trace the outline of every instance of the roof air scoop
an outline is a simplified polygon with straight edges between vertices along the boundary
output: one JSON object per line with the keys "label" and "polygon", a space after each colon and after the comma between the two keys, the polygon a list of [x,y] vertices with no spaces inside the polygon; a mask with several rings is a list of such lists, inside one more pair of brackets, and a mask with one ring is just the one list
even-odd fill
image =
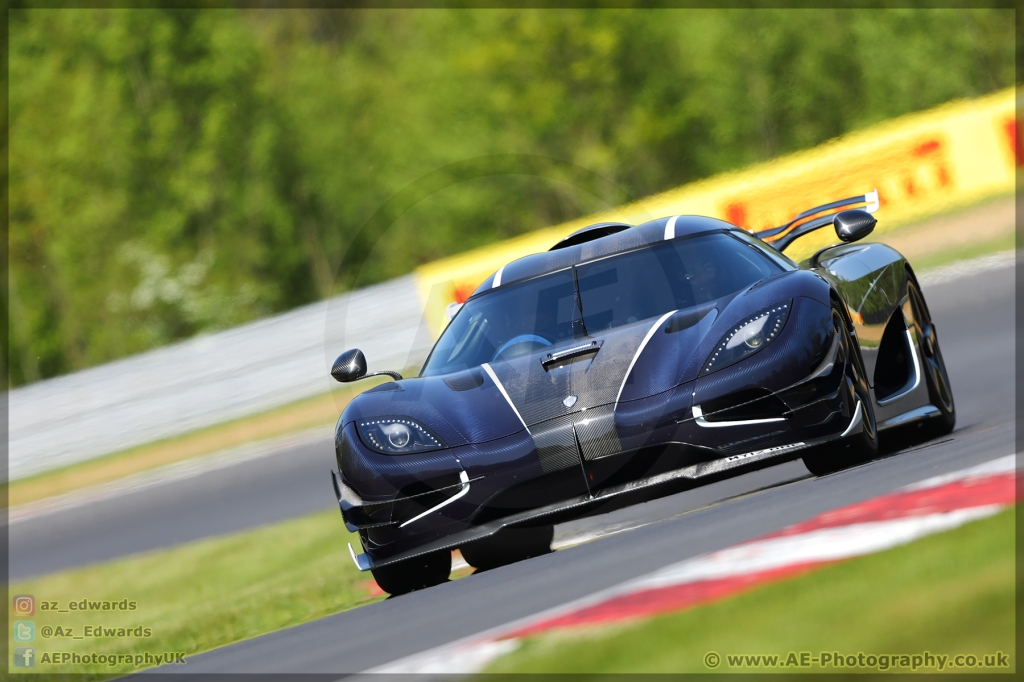
{"label": "roof air scoop", "polygon": [[633,225],[615,222],[604,222],[587,226],[574,232],[550,248],[550,251],[565,248],[590,241],[631,228]]}

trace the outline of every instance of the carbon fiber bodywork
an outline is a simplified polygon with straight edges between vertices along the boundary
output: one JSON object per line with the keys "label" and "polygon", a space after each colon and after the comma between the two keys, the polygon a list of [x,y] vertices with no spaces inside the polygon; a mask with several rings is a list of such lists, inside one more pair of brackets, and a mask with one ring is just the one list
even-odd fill
{"label": "carbon fiber bodywork", "polygon": [[[911,361],[917,352],[906,288],[913,275],[899,253],[881,244],[842,245],[826,249],[798,266],[729,223],[702,217],[677,217],[655,221],[510,263],[481,284],[473,299],[511,284],[650,245],[711,233],[724,233],[762,251],[777,264],[778,272],[712,301],[611,328],[562,343],[456,372],[406,379],[369,390],[352,401],[338,420],[336,442],[340,479],[335,483],[347,527],[359,532],[364,551],[356,561],[362,569],[379,567],[445,548],[458,547],[509,526],[541,524],[598,512],[802,454],[803,449],[843,437],[855,424],[856,398],[843,378],[858,355],[871,383],[894,387],[885,401],[872,398],[880,426],[927,409],[929,401]],[[405,455],[382,454],[364,444],[357,425],[384,417],[405,417],[426,426],[444,442],[444,449]],[[707,374],[701,372],[728,334],[756,313],[784,306],[787,316],[776,337],[749,357]],[[836,324],[845,324],[852,334],[837,333]],[[902,352],[903,364],[886,356]]]}

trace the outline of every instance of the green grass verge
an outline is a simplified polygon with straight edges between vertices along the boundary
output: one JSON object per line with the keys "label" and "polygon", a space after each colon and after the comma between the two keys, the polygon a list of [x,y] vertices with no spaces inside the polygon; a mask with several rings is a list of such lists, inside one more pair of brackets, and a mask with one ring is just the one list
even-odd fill
{"label": "green grass verge", "polygon": [[1015,246],[1015,235],[1011,233],[1003,237],[974,244],[954,249],[947,250],[914,259],[911,264],[916,272],[921,273],[927,270],[958,261],[971,259],[1004,251],[1014,250]]}
{"label": "green grass verge", "polygon": [[[825,567],[804,576],[768,585],[728,599],[632,625],[527,638],[520,649],[493,663],[487,672],[603,673],[616,672],[712,672],[703,660],[709,652],[716,652],[723,659],[715,672],[833,672],[837,668],[755,668],[730,665],[726,655],[749,654],[780,655],[784,661],[790,652],[841,652],[845,654],[971,654],[981,657],[1000,651],[1009,655],[1010,668],[999,668],[999,673],[1015,670],[1014,511],[1010,511],[896,548]],[[868,668],[842,669],[838,672],[876,672]]]}
{"label": "green grass verge", "polygon": [[[349,557],[346,543],[357,538],[346,531],[337,509],[221,537],[212,538],[181,546],[10,584],[10,595],[30,594],[36,597],[35,630],[36,665],[32,673],[97,673],[96,679],[136,670],[133,664],[107,665],[47,665],[40,663],[44,653],[63,652],[110,654],[135,654],[173,652],[197,653],[326,616],[384,598],[370,595],[371,575],[358,572]],[[85,626],[152,628],[149,637],[117,637],[98,639],[42,638],[43,626],[72,628],[74,636],[83,634]],[[42,609],[43,601],[56,601],[64,610],[72,600],[134,600],[138,608],[128,612],[56,613]],[[187,664],[179,668],[187,673]]]}

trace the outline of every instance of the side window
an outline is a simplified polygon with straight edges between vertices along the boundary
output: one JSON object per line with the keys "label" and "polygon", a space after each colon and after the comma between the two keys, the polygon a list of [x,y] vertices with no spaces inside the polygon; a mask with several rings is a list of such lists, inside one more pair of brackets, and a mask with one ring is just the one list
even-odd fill
{"label": "side window", "polygon": [[683,264],[686,279],[692,291],[692,298],[695,304],[701,304],[728,295],[778,271],[780,265],[752,246],[721,233],[709,235],[679,240],[672,245]]}

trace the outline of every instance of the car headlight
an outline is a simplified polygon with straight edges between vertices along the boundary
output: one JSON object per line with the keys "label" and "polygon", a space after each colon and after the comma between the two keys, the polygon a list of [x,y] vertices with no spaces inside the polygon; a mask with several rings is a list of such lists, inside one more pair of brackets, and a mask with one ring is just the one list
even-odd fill
{"label": "car headlight", "polygon": [[773,306],[757,313],[738,325],[723,337],[705,363],[700,375],[703,376],[733,364],[759,351],[774,339],[781,331],[788,317],[791,307],[791,300]]}
{"label": "car headlight", "polygon": [[410,454],[447,448],[443,440],[426,427],[417,421],[407,417],[381,417],[381,418],[358,420],[357,429],[361,439],[366,446],[382,454]]}

